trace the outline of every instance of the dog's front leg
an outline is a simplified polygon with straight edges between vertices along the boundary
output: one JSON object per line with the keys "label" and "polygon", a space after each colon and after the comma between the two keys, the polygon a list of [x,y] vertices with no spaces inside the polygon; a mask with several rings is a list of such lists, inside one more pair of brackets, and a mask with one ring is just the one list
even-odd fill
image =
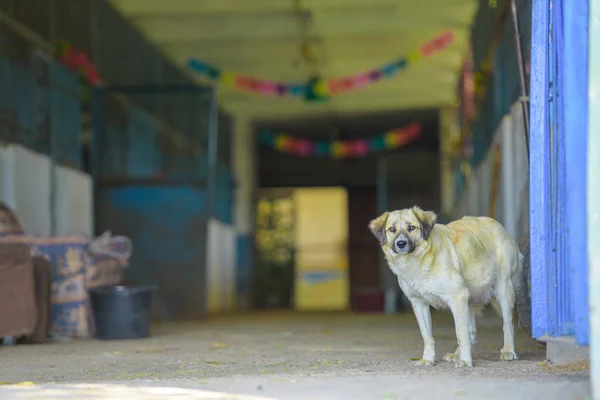
{"label": "dog's front leg", "polygon": [[416,365],[426,365],[433,366],[435,362],[435,345],[432,333],[432,327],[430,307],[428,304],[420,300],[415,299],[411,299],[411,301],[413,308],[424,343],[424,349],[422,359],[417,361]]}
{"label": "dog's front leg", "polygon": [[454,319],[456,332],[460,355],[460,361],[456,362],[456,367],[472,367],[471,340],[469,330],[469,320],[470,316],[469,314],[468,295],[466,296],[459,296],[451,301],[450,306]]}

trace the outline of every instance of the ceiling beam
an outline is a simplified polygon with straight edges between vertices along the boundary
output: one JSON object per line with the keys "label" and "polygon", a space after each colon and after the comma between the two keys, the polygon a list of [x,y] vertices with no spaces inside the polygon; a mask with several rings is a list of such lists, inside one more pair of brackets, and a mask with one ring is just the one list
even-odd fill
{"label": "ceiling beam", "polygon": [[[311,75],[313,69],[308,65],[287,59],[279,59],[275,61],[238,60],[217,60],[205,60],[220,69],[271,80],[290,79],[285,77],[290,77],[295,80]],[[317,65],[317,70],[321,72],[324,78],[338,78],[359,73],[381,67],[387,63],[393,61],[394,57],[390,57],[378,60],[374,60],[357,58],[326,60],[320,61]],[[423,61],[400,72],[395,76],[402,77],[408,75],[428,73],[443,74],[447,73],[456,74],[462,59],[458,53],[442,57],[442,56]],[[184,65],[187,63],[188,58],[180,59],[174,58],[175,61]]]}
{"label": "ceiling beam", "polygon": [[[293,0],[254,0],[250,1],[230,0],[178,0],[174,1],[156,0],[111,0],[112,4],[126,14],[135,16],[172,15],[239,13],[285,12],[293,10]],[[404,10],[409,10],[419,6],[419,2],[411,0],[304,0],[302,6],[306,9],[328,10],[337,11],[346,9],[400,8]],[[450,12],[457,7],[469,7],[476,8],[477,0],[454,0],[442,2],[436,2],[435,7],[424,7],[429,9],[436,8],[443,12]]]}
{"label": "ceiling beam", "polygon": [[312,115],[327,115],[331,114],[410,109],[435,108],[448,104],[453,100],[452,91],[439,88],[441,90],[431,90],[416,92],[411,89],[397,92],[393,95],[383,96],[364,93],[358,95],[342,95],[333,99],[326,103],[307,103],[300,100],[284,99],[259,99],[255,97],[250,99],[239,96],[222,96],[220,100],[226,109],[230,112],[238,113],[253,118],[267,118]]}
{"label": "ceiling beam", "polygon": [[[180,41],[186,41],[192,38],[199,40],[209,40],[217,42],[224,40],[280,38],[296,38],[299,33],[299,24],[295,15],[240,14],[221,16],[207,16],[199,17],[186,15],[174,17],[152,17],[134,18],[133,22],[143,30],[150,38],[159,43],[166,43]],[[425,30],[439,32],[443,29],[463,30],[467,28],[471,21],[454,21],[451,16],[444,17],[440,20],[436,18],[422,19],[416,16],[412,18],[405,18],[401,24],[402,15],[391,13],[386,14],[365,12],[348,15],[329,14],[325,16],[316,15],[314,19],[314,33],[326,37],[381,34],[390,34],[394,33],[412,35],[414,31]]]}
{"label": "ceiling beam", "polygon": [[[246,107],[242,105],[233,103],[232,104],[227,103],[224,108],[229,112],[252,119],[272,120],[276,119],[281,120],[289,118],[303,118],[323,116],[327,116],[332,114],[332,109],[321,107],[301,107],[277,108],[274,110],[262,107]],[[426,108],[440,108],[448,105],[450,101],[446,99],[425,99],[418,101],[413,101],[409,104],[390,104],[392,103],[380,104],[371,102],[364,104],[354,104],[337,107],[333,109],[336,115],[351,113],[387,112],[392,111],[402,112],[408,110]]]}
{"label": "ceiling beam", "polygon": [[[300,45],[299,40],[279,38],[275,39],[228,41],[219,42],[219,46],[215,46],[213,42],[201,42],[193,43],[186,41],[165,44],[161,47],[175,60],[185,62],[191,57],[196,57],[205,61],[225,65],[236,65],[243,64],[242,60],[251,62],[264,62],[268,59],[276,61],[300,59]],[[313,51],[317,60],[328,59],[343,59],[368,58],[374,60],[389,60],[408,53],[421,43],[436,36],[439,30],[431,31],[419,31],[413,32],[409,35],[377,35],[340,37],[322,40],[314,40]],[[460,32],[455,40],[462,42],[466,35]]]}

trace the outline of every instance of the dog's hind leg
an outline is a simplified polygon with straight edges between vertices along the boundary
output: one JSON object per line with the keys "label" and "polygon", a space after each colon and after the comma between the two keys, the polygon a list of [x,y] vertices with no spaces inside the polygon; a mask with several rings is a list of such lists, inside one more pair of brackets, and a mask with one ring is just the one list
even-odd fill
{"label": "dog's hind leg", "polygon": [[[476,320],[480,315],[483,307],[478,305],[470,305],[469,308],[469,322],[468,320],[469,333],[471,341],[471,345],[475,344],[477,340],[477,333]],[[446,361],[451,362],[455,362],[460,359],[460,345],[454,353],[446,353],[443,358]]]}
{"label": "dog's hind leg", "polygon": [[512,282],[509,278],[508,280],[499,280],[496,289],[496,300],[498,304],[503,321],[504,344],[501,350],[501,360],[508,361],[517,360],[518,358],[515,352],[514,339],[513,313],[515,306],[515,294]]}
{"label": "dog's hind leg", "polygon": [[472,367],[471,341],[469,329],[470,309],[468,299],[469,294],[465,287],[461,292],[457,293],[453,299],[449,302],[449,306],[452,312],[454,319],[456,334],[460,350],[459,349],[460,358],[455,365],[457,367]]}

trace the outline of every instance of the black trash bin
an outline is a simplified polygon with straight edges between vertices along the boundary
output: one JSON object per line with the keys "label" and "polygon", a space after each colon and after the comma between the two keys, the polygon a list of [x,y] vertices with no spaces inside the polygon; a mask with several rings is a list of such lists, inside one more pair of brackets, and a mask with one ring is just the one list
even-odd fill
{"label": "black trash bin", "polygon": [[157,288],[153,286],[110,286],[90,289],[90,295],[97,339],[108,340],[145,338],[149,336],[150,314],[152,295]]}

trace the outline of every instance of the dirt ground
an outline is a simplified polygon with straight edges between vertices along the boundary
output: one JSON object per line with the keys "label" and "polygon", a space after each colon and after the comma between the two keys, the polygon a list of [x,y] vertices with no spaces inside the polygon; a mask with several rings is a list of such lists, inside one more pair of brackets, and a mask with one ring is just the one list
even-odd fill
{"label": "dirt ground", "polygon": [[[155,398],[141,395],[140,387],[168,386],[193,389],[224,391],[276,399],[388,399],[483,398],[487,399],[504,398],[585,399],[589,394],[589,366],[585,363],[565,367],[551,366],[544,362],[545,349],[520,331],[516,345],[520,360],[513,362],[499,362],[499,350],[502,345],[501,321],[491,314],[478,322],[478,343],[474,346],[474,369],[459,369],[442,360],[444,353],[456,350],[456,340],[450,314],[434,314],[434,335],[436,339],[437,363],[434,367],[414,367],[414,358],[421,356],[422,342],[413,314],[381,315],[264,313],[215,318],[200,323],[159,324],[154,327],[152,338],[132,341],[75,340],[47,345],[3,347],[0,353],[0,398],[23,398],[28,393],[35,398],[69,398],[33,395],[32,388],[62,388],[61,384],[96,383],[136,386],[136,398]],[[198,392],[190,397],[182,394],[176,398],[212,398]],[[29,381],[15,391],[7,385]],[[71,398],[93,398],[89,391],[88,396],[75,395]],[[115,395],[103,395],[96,398],[122,398]],[[11,397],[15,392],[22,397]]]}

